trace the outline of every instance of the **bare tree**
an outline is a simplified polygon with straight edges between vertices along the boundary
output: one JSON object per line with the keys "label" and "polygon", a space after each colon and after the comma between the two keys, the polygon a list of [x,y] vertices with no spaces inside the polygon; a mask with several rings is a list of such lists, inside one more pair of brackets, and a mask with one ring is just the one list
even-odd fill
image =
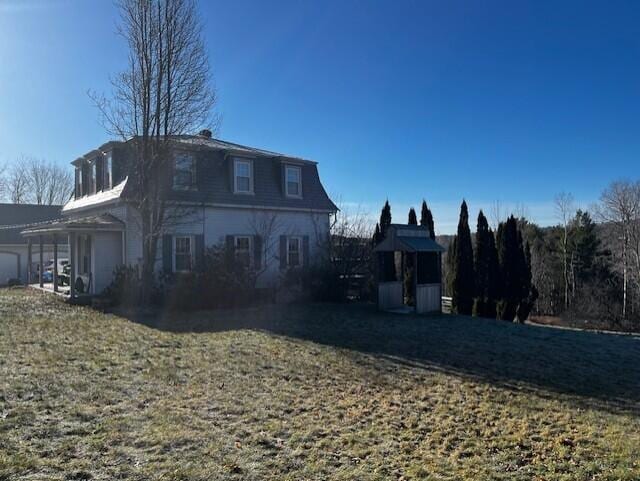
{"label": "bare tree", "polygon": [[45,194],[50,183],[51,172],[48,164],[43,159],[30,158],[26,165],[26,170],[30,183],[30,202],[40,205],[44,204]]}
{"label": "bare tree", "polygon": [[10,201],[15,204],[23,204],[29,202],[30,188],[30,180],[27,167],[26,166],[27,158],[22,157],[9,168],[7,180],[7,191]]}
{"label": "bare tree", "polygon": [[613,182],[601,195],[597,213],[602,222],[608,223],[614,227],[620,244],[620,256],[623,278],[623,293],[622,316],[626,320],[628,313],[628,288],[630,281],[634,281],[640,290],[640,181],[633,182],[624,180]]}
{"label": "bare tree", "polygon": [[563,230],[563,234],[561,242],[563,269],[564,291],[564,299],[565,309],[569,308],[569,288],[570,284],[568,251],[569,225],[573,216],[574,206],[574,200],[572,194],[563,192],[557,195],[554,199],[556,216]]}
{"label": "bare tree", "polygon": [[497,200],[492,203],[490,211],[491,221],[493,230],[496,231],[499,225],[505,218],[504,210],[502,204],[500,200]]}
{"label": "bare tree", "polygon": [[49,164],[49,170],[48,183],[45,188],[43,200],[46,205],[54,205],[65,204],[70,198],[73,192],[73,177],[71,172],[54,164]]}
{"label": "bare tree", "polygon": [[110,100],[91,94],[103,117],[103,122],[108,131],[125,139],[132,138],[131,144],[134,150],[130,167],[130,179],[136,196],[131,200],[141,216],[141,233],[143,245],[142,269],[144,297],[148,301],[159,238],[167,228],[165,216],[168,204],[163,176],[170,166],[172,136],[191,133],[204,126],[210,126],[216,120],[212,113],[216,98],[211,82],[208,60],[202,38],[202,29],[194,0],[119,0],[117,4],[121,15],[119,32],[128,45],[128,68],[112,80],[113,96]]}
{"label": "bare tree", "polygon": [[0,164],[0,201],[4,201],[7,189],[7,186],[8,182],[6,177],[7,173],[7,169],[6,165],[2,164]]}

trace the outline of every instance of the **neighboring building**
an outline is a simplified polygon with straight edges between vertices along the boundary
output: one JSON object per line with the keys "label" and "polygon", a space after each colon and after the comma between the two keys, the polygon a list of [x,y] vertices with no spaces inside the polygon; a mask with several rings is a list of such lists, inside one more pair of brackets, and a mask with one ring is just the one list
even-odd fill
{"label": "neighboring building", "polygon": [[[258,286],[265,287],[275,286],[288,268],[308,264],[329,236],[330,216],[338,210],[328,197],[320,181],[316,162],[214,139],[207,130],[199,135],[172,137],[173,160],[170,174],[156,173],[166,179],[166,197],[173,207],[157,249],[156,271],[177,272],[193,270],[201,260],[205,247],[218,245],[233,249],[241,262],[246,262],[259,273]],[[27,236],[58,232],[70,235],[76,279],[81,277],[88,293],[99,293],[110,284],[114,271],[118,265],[140,266],[142,261],[142,241],[139,216],[131,201],[133,185],[129,160],[132,151],[130,142],[110,142],[72,162],[76,169],[74,198],[63,207],[64,220],[24,231]]]}
{"label": "neighboring building", "polygon": [[[6,285],[9,280],[18,280],[23,283],[27,282],[28,256],[28,241],[19,233],[24,229],[35,224],[54,220],[62,217],[61,210],[63,206],[53,206],[22,204],[0,204],[0,285]],[[45,266],[53,257],[53,245],[47,237],[43,244],[43,262]],[[32,251],[32,268],[32,272],[38,272],[39,254],[39,243]],[[65,245],[61,246],[59,253],[61,257],[67,257],[66,242],[65,238]]]}

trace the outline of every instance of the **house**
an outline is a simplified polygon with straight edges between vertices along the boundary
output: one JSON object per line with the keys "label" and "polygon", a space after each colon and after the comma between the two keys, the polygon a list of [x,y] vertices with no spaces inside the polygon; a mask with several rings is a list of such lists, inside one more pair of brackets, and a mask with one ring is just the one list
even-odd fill
{"label": "house", "polygon": [[[29,269],[31,266],[31,272],[39,272],[40,254],[40,248],[32,252],[32,256],[37,262],[30,266],[28,262],[29,254],[29,246],[27,241],[20,233],[26,227],[60,218],[62,206],[33,205],[27,204],[0,204],[0,285],[5,285],[10,281],[27,282]],[[45,266],[53,259],[53,245],[50,238],[43,238],[42,251],[42,261]],[[62,246],[60,252],[62,258],[67,256],[66,247]]]}
{"label": "house", "polygon": [[[157,250],[155,271],[179,273],[196,269],[206,247],[222,246],[234,250],[237,259],[256,270],[258,287],[277,286],[286,270],[310,263],[328,239],[331,217],[338,209],[328,196],[320,181],[316,162],[212,138],[208,130],[196,135],[173,136],[170,140],[172,161],[170,171],[166,176],[164,193],[169,210]],[[63,219],[23,231],[26,237],[56,233],[69,236],[73,279],[81,278],[80,289],[89,294],[99,294],[111,283],[114,271],[119,265],[141,266],[143,247],[140,217],[132,201],[134,187],[131,158],[133,149],[131,140],[124,142],[109,142],[72,162],[75,169],[75,195],[62,209]]]}

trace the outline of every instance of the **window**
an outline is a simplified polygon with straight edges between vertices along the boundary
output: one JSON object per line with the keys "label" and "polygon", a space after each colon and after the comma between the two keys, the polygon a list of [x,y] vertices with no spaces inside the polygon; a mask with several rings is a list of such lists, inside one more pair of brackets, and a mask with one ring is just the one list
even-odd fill
{"label": "window", "polygon": [[253,189],[252,172],[252,168],[251,161],[247,160],[235,160],[234,161],[234,193],[252,193]]}
{"label": "window", "polygon": [[301,171],[300,167],[294,166],[285,166],[286,186],[286,195],[292,197],[301,197]]}
{"label": "window", "polygon": [[299,237],[287,237],[287,265],[290,267],[296,267],[301,265],[301,242]]}
{"label": "window", "polygon": [[251,264],[251,236],[236,236],[234,240],[235,248],[235,254],[237,262],[244,267],[249,268]]}
{"label": "window", "polygon": [[193,157],[185,153],[178,153],[174,160],[174,165],[173,188],[177,190],[187,190],[195,188],[195,163]]}
{"label": "window", "polygon": [[188,236],[176,236],[174,239],[174,272],[184,272],[192,270],[193,260],[193,244],[192,237]]}
{"label": "window", "polygon": [[113,186],[113,174],[112,157],[112,153],[110,152],[106,154],[104,161],[104,173],[103,190],[110,190]]}
{"label": "window", "polygon": [[97,181],[97,159],[90,164],[90,188],[89,193],[92,194],[96,193]]}
{"label": "window", "polygon": [[83,183],[82,179],[83,175],[81,167],[76,167],[76,197],[78,198],[82,196],[83,194]]}

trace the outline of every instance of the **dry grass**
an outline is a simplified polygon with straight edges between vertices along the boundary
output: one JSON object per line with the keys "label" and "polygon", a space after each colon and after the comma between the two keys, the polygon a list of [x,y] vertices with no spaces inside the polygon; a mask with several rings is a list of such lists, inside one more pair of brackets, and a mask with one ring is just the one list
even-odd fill
{"label": "dry grass", "polygon": [[640,478],[640,338],[569,332],[456,317],[431,318],[390,317],[363,307],[315,306],[281,310],[274,308],[145,319],[152,327],[85,308],[66,306],[50,296],[20,289],[0,291],[0,480],[11,479],[151,479],[174,480],[237,479],[383,479],[636,480]]}

